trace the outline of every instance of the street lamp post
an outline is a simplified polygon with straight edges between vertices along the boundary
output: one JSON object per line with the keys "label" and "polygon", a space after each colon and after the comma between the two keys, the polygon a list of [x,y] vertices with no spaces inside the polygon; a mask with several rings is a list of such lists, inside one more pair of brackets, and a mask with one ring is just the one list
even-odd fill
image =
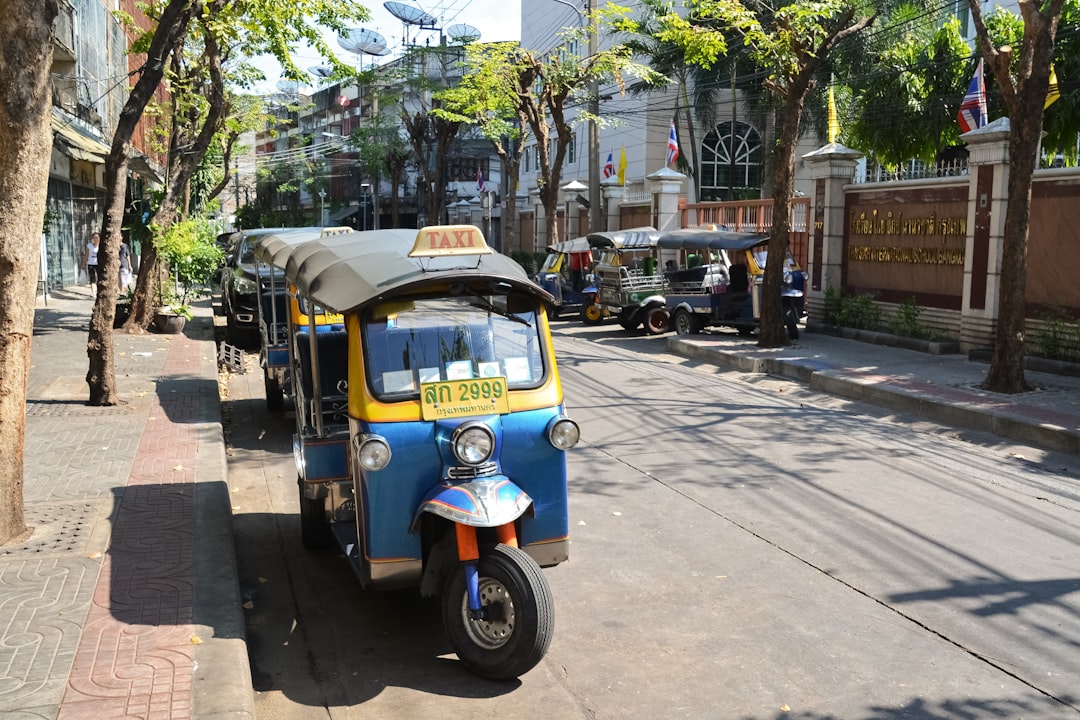
{"label": "street lamp post", "polygon": [[361,183],[361,229],[365,231],[368,229],[367,220],[368,195],[370,187],[371,186],[367,183]]}
{"label": "street lamp post", "polygon": [[321,189],[318,192],[321,201],[320,216],[320,226],[326,227],[327,223],[327,219],[325,205],[325,200],[326,194],[325,190]]}

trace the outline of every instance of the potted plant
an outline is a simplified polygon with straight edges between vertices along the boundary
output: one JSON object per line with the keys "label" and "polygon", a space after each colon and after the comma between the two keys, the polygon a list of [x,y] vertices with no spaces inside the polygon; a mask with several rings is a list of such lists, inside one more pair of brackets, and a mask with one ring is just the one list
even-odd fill
{"label": "potted plant", "polygon": [[188,303],[189,299],[201,295],[220,267],[222,252],[215,242],[217,230],[206,218],[194,218],[173,224],[158,240],[158,250],[163,266],[167,267],[174,282],[161,284],[159,299],[160,306],[155,318],[155,325],[161,333],[181,333],[187,321],[193,319],[193,313]]}

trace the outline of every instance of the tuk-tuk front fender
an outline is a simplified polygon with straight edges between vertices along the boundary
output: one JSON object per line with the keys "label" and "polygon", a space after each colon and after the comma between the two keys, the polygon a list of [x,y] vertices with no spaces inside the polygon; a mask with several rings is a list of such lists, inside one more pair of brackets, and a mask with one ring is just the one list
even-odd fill
{"label": "tuk-tuk front fender", "polygon": [[411,532],[417,532],[422,514],[430,513],[454,522],[476,527],[497,527],[512,522],[529,510],[533,503],[532,498],[504,475],[496,475],[480,479],[458,483],[447,480],[431,490],[420,503],[411,526]]}
{"label": "tuk-tuk front fender", "polygon": [[656,295],[651,295],[643,299],[638,303],[638,307],[642,309],[648,309],[653,307],[666,305],[666,299],[664,295],[654,294]]}

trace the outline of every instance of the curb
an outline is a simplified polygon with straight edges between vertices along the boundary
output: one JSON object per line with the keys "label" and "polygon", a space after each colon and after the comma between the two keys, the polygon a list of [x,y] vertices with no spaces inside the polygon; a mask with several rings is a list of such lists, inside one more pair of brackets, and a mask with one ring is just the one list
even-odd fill
{"label": "curb", "polygon": [[[228,471],[219,395],[204,398],[202,416],[207,420],[198,425],[198,453],[195,494],[196,516],[194,626],[203,643],[195,647],[192,691],[192,717],[196,720],[254,720],[255,712],[234,538],[232,509],[228,484]],[[200,375],[212,380],[217,388],[217,359],[213,317],[196,317],[197,331],[190,336],[205,344],[200,363]]]}
{"label": "curb", "polygon": [[994,434],[1060,452],[1080,455],[1080,430],[1062,427],[998,409],[957,401],[951,402],[878,381],[862,381],[846,375],[826,363],[768,356],[769,350],[761,350],[758,355],[721,350],[696,344],[678,337],[671,337],[666,340],[668,351],[734,371],[777,376],[797,381],[816,391],[863,402],[910,414],[935,422]]}

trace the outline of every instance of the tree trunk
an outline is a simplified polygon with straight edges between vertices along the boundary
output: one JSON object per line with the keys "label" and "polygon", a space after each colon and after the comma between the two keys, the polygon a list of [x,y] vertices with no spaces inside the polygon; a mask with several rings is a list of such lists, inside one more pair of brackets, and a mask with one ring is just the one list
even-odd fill
{"label": "tree trunk", "polygon": [[53,43],[53,24],[59,8],[56,0],[14,0],[4,1],[0,32],[3,39],[0,55],[0,139],[0,196],[3,200],[0,212],[0,393],[0,545],[8,544],[25,534],[23,479],[26,400],[43,219],[45,212],[52,134],[50,126],[51,100],[50,77]]}
{"label": "tree trunk", "polygon": [[146,106],[163,77],[168,57],[183,39],[196,6],[202,4],[195,0],[170,0],[163,9],[142,70],[121,111],[105,168],[105,207],[99,252],[99,272],[103,272],[98,285],[98,292],[91,319],[87,345],[89,364],[86,378],[89,388],[89,406],[115,405],[119,399],[115,385],[112,328],[118,291],[119,252],[124,208],[126,199],[128,155],[132,136]]}
{"label": "tree trunk", "polygon": [[795,155],[805,92],[792,88],[786,101],[779,135],[773,155],[772,191],[773,197],[773,218],[763,285],[759,337],[759,346],[765,348],[781,347],[790,343],[783,320],[783,309],[781,297],[784,263],[788,250],[790,231],[790,201],[793,192]]}
{"label": "tree trunk", "polygon": [[[1032,75],[1019,81],[1010,125],[1008,199],[1004,230],[1001,273],[1001,291],[998,308],[998,322],[990,367],[983,388],[1000,393],[1018,393],[1031,389],[1024,374],[1026,302],[1026,265],[1031,205],[1031,185],[1041,141],[1044,104],[1048,79],[1041,82]],[[1053,38],[1042,35],[1035,42],[1033,66],[1047,68],[1053,53]]]}

